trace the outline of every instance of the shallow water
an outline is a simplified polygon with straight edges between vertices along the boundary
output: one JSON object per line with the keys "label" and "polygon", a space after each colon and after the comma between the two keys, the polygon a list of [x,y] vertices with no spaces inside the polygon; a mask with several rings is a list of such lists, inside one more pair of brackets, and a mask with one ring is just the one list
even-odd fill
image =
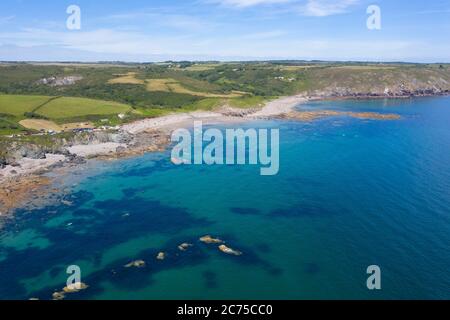
{"label": "shallow water", "polygon": [[[83,281],[90,286],[86,291],[66,296],[70,299],[323,299],[349,298],[372,299],[450,299],[450,293],[450,135],[450,97],[407,100],[343,101],[313,102],[301,108],[400,113],[403,119],[398,121],[375,121],[336,117],[308,123],[274,121],[249,123],[249,127],[280,128],[280,173],[276,176],[260,177],[258,166],[173,166],[168,153],[150,154],[136,158],[98,164],[86,170],[66,198],[72,205],[54,205],[29,212],[21,211],[0,233],[0,299],[51,298],[51,294],[65,286],[67,265],[80,265]],[[222,254],[216,246],[199,243],[198,237],[211,234],[227,241],[227,245],[244,253],[241,257]],[[366,286],[367,266],[380,265],[382,272],[382,291],[369,291]],[[146,260],[147,264],[143,269],[123,268],[126,263],[138,259]],[[195,246],[182,253],[176,247],[183,242],[192,242]],[[161,251],[169,253],[165,261],[158,261],[155,256]]]}

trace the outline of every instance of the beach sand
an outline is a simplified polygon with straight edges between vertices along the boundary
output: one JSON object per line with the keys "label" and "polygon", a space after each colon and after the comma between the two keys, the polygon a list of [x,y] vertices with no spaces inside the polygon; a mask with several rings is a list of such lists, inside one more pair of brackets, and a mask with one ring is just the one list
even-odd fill
{"label": "beach sand", "polygon": [[[254,112],[246,114],[242,117],[236,116],[232,116],[219,112],[215,112],[197,111],[189,113],[185,113],[173,114],[162,117],[150,119],[145,119],[122,126],[122,130],[129,133],[134,134],[151,129],[168,130],[173,130],[191,125],[196,121],[201,121],[205,124],[226,123],[231,123],[242,122],[250,120],[265,119],[287,113],[293,110],[294,107],[301,103],[307,102],[309,100],[303,95],[294,96],[281,98],[267,103],[263,108]],[[229,108],[226,112],[230,112]]]}

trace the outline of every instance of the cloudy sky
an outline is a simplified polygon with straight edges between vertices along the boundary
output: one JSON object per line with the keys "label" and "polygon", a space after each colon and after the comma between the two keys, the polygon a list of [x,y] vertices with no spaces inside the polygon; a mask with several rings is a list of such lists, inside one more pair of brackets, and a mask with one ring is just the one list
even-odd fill
{"label": "cloudy sky", "polygon": [[[0,5],[0,60],[71,61],[121,60],[126,61],[159,61],[171,59],[207,60],[298,59],[397,61],[450,62],[450,0],[381,0],[377,1],[359,0],[125,0],[83,0],[58,1],[50,0],[1,0]],[[81,30],[68,30],[66,23],[69,16],[66,11],[71,4],[81,8]],[[375,3],[381,10],[381,30],[369,30],[366,23],[369,16],[366,9]]]}

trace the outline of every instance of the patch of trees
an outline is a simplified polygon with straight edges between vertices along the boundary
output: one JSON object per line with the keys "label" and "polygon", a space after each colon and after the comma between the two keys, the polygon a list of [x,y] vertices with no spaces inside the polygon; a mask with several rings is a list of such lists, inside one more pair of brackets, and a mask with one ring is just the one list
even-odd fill
{"label": "patch of trees", "polygon": [[48,118],[42,115],[38,114],[34,112],[25,112],[24,115],[24,117],[31,119],[37,119],[48,120]]}

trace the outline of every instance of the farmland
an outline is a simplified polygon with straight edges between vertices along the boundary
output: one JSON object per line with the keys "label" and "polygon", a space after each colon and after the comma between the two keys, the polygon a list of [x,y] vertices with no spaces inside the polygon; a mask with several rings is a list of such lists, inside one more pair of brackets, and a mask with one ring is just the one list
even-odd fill
{"label": "farmland", "polygon": [[50,97],[46,96],[36,96],[14,95],[0,95],[0,114],[6,114],[17,117],[21,117],[27,112],[32,112],[34,109],[48,101]]}
{"label": "farmland", "polygon": [[25,128],[33,130],[46,130],[61,131],[59,124],[81,121],[87,121],[91,119],[106,118],[111,117],[116,118],[118,114],[130,112],[132,107],[121,103],[82,98],[39,96],[11,95],[4,95],[0,94],[0,130],[2,134],[10,134],[20,132],[25,130]]}
{"label": "farmland", "polygon": [[120,113],[125,113],[131,110],[130,106],[115,102],[111,102],[99,100],[80,98],[61,97],[53,100],[39,108],[36,112],[37,114],[49,119],[61,120],[62,119],[81,118],[85,116],[90,116],[97,115],[101,116],[110,115],[116,115]]}
{"label": "farmland", "polygon": [[191,89],[186,88],[183,84],[178,81],[168,78],[170,79],[151,79],[147,81],[147,90],[152,91],[158,91],[178,93],[208,98],[236,98],[245,95],[245,93],[236,92],[232,92],[228,94],[217,94],[199,91],[189,90]]}
{"label": "farmland", "polygon": [[[115,124],[140,118],[161,116],[168,113],[198,110],[212,110],[225,106],[240,108],[261,107],[265,102],[278,97],[302,93],[315,96],[350,96],[355,95],[382,96],[386,94],[403,95],[426,92],[441,92],[450,89],[450,66],[446,64],[368,63],[310,62],[298,61],[236,62],[231,63],[209,62],[169,62],[162,63],[145,63],[141,64],[125,63],[106,64],[48,63],[44,64],[16,63],[2,64],[0,71],[0,130],[2,134],[20,132],[26,128],[33,129],[41,127],[49,128],[55,126],[64,128],[64,124],[72,123],[71,127],[79,127],[81,123],[106,124]],[[118,113],[128,114],[126,119],[118,119]],[[58,79],[49,82],[45,79]]]}

